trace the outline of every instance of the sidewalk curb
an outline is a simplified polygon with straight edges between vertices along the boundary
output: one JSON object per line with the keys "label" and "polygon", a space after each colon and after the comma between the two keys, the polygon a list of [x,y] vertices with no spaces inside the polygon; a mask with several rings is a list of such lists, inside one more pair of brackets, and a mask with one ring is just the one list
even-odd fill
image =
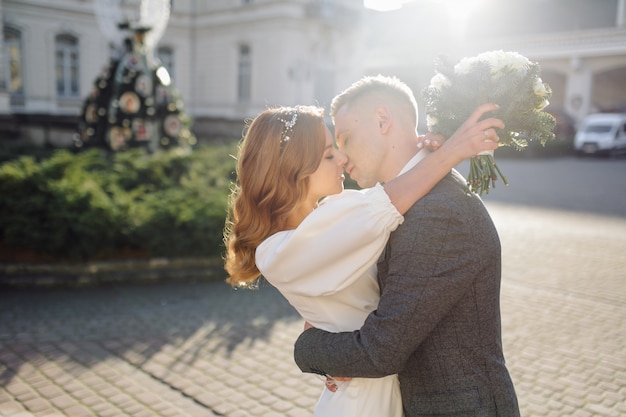
{"label": "sidewalk curb", "polygon": [[153,258],[144,260],[105,261],[80,263],[38,264],[24,263],[0,263],[0,287],[58,287],[99,285],[109,283],[132,282],[155,282],[171,280],[202,279],[225,279],[226,274],[223,268],[223,261],[219,258]]}

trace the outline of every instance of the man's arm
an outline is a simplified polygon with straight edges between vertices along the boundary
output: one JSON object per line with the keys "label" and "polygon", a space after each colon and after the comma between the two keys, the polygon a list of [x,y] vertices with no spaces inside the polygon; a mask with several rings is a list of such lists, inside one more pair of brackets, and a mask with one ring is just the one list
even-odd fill
{"label": "man's arm", "polygon": [[[294,356],[296,362],[302,371],[341,376],[358,377],[381,377],[399,372],[411,355],[465,293],[469,291],[483,261],[472,252],[472,227],[471,210],[464,211],[463,201],[460,206],[451,205],[449,191],[453,193],[465,192],[447,176],[442,187],[447,191],[432,193],[418,202],[407,214],[404,225],[393,233],[385,254],[386,259],[379,264],[379,274],[387,275],[378,309],[370,314],[359,332],[330,333],[315,329],[310,329],[301,334],[295,345]],[[468,199],[478,198],[467,196],[463,195]]]}

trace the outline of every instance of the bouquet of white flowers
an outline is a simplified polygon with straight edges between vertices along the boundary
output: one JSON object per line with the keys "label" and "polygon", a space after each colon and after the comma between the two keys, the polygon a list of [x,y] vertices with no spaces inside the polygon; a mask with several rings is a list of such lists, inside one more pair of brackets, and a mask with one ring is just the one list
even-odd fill
{"label": "bouquet of white flowers", "polygon": [[[542,145],[554,138],[555,118],[543,110],[549,103],[552,89],[539,78],[540,68],[538,64],[515,52],[489,51],[470,58],[465,58],[453,66],[441,58],[436,61],[436,74],[432,79],[429,86],[423,90],[428,127],[431,132],[440,134],[447,138],[451,136],[479,105],[486,103],[494,103],[500,106],[498,110],[492,112],[487,116],[501,119],[506,127],[497,133],[500,139],[499,146],[510,146],[522,151],[528,144],[528,141],[540,141]],[[477,156],[471,159],[468,183],[470,190],[481,194],[489,191],[490,186],[494,186],[499,174],[506,186],[508,182],[496,165],[491,151]]]}

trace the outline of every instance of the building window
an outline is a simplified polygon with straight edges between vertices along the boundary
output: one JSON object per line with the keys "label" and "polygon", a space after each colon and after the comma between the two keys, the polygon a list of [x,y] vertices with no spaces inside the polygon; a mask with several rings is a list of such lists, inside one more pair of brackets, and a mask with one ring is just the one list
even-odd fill
{"label": "building window", "polygon": [[241,45],[239,49],[238,82],[238,102],[246,102],[250,100],[251,96],[251,55],[249,45]]}
{"label": "building window", "polygon": [[22,56],[21,35],[20,31],[10,27],[5,27],[3,32],[4,38],[5,63],[6,67],[6,77],[5,81],[6,89],[10,96],[11,104],[16,105],[23,104],[24,96],[24,90],[22,74]]}
{"label": "building window", "polygon": [[162,65],[166,68],[171,78],[175,78],[174,73],[174,54],[172,48],[163,46],[157,49],[157,56]]}
{"label": "building window", "polygon": [[69,35],[58,35],[56,38],[56,77],[57,95],[60,97],[75,97],[79,96],[79,50],[78,41],[76,37]]}

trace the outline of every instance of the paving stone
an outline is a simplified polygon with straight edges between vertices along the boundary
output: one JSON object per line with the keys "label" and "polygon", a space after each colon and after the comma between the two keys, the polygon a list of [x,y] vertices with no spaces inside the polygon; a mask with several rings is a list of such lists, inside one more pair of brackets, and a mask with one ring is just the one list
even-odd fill
{"label": "paving stone", "polygon": [[50,399],[52,399],[63,395],[64,391],[59,387],[55,385],[46,384],[45,386],[40,386],[42,387],[38,388],[38,392],[44,397]]}
{"label": "paving stone", "polygon": [[88,408],[82,405],[74,405],[64,410],[65,415],[73,417],[92,417],[96,415]]}
{"label": "paving stone", "polygon": [[46,412],[51,413],[56,411],[50,402],[42,398],[36,398],[22,402],[27,410],[37,413],[40,412]]}
{"label": "paving stone", "polygon": [[11,401],[0,401],[0,416],[5,417],[17,416],[22,414],[26,411],[23,404],[17,401],[9,400]]}
{"label": "paving stone", "polygon": [[3,389],[7,391],[7,393],[17,397],[23,394],[30,393],[32,392],[32,388],[28,385],[19,381],[17,382],[11,381],[5,385],[4,385]]}
{"label": "paving stone", "polygon": [[[222,282],[199,281],[146,284],[118,284],[101,287],[43,289],[0,292],[0,393],[0,417],[63,417],[67,415],[109,417],[263,417],[268,416],[309,417],[324,385],[316,376],[301,374],[293,362],[293,343],[302,329],[303,322],[278,292],[264,284],[258,291],[234,291]],[[497,201],[498,190],[485,199],[501,236],[503,252],[503,279],[501,295],[503,342],[506,356],[524,417],[614,417],[626,415],[626,284],[623,273],[626,269],[626,211],[619,217],[533,207]],[[615,190],[606,197],[619,206],[626,197],[626,189],[620,194]],[[536,165],[520,162],[510,173],[525,166]],[[562,190],[553,190],[555,201]]]}
{"label": "paving stone", "polygon": [[144,409],[139,411],[138,411],[133,414],[133,417],[154,417],[155,415],[153,411],[152,410]]}
{"label": "paving stone", "polygon": [[89,393],[84,396],[75,396],[80,402],[81,403],[89,407],[92,407],[98,404],[102,404],[105,403],[105,399],[92,393]]}

